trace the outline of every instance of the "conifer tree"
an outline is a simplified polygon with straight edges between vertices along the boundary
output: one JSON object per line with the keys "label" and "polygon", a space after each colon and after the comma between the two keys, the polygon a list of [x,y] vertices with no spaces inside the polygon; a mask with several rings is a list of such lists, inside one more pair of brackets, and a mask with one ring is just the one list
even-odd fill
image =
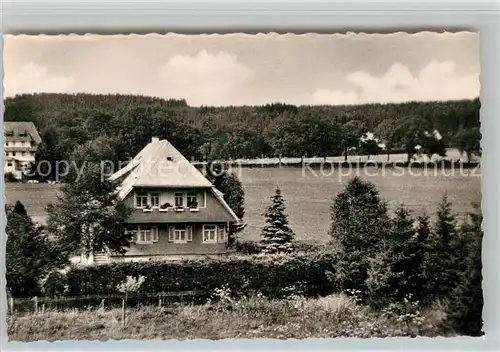
{"label": "conifer tree", "polygon": [[401,301],[410,294],[413,296],[418,289],[414,285],[420,276],[419,267],[415,261],[417,249],[417,240],[415,234],[414,221],[409,212],[402,204],[396,211],[393,219],[389,237],[384,245],[384,250],[379,253],[371,260],[370,265],[369,277],[367,282],[367,286],[370,291],[371,300],[383,305],[391,301]]}
{"label": "conifer tree", "polygon": [[398,301],[402,300],[407,294],[413,294],[413,281],[417,276],[415,270],[419,268],[414,268],[414,259],[416,248],[414,221],[409,212],[404,206],[400,206],[396,211],[391,231],[392,257],[392,262],[393,272],[396,273],[396,281],[394,293],[394,299]]}
{"label": "conifer tree", "polygon": [[23,204],[18,200],[15,204],[13,210],[13,212],[17,214],[22,216],[26,216],[27,214],[27,212]]}
{"label": "conifer tree", "polygon": [[429,251],[429,239],[431,232],[430,218],[425,212],[423,214],[417,217],[417,223],[415,243],[415,253],[413,259],[414,260],[413,265],[415,268],[417,274],[413,280],[414,287],[413,291],[417,300],[423,302],[427,297],[425,289],[427,286],[427,258]]}
{"label": "conifer tree", "polygon": [[451,210],[451,205],[445,193],[436,211],[437,219],[432,230],[432,234],[429,242],[430,248],[428,257],[427,270],[429,280],[427,281],[428,287],[428,297],[448,297],[451,292],[457,285],[460,279],[461,272],[460,254],[462,250],[455,217]]}
{"label": "conifer tree", "polygon": [[292,230],[289,228],[287,216],[285,213],[285,202],[279,187],[277,187],[274,195],[271,197],[272,203],[268,208],[265,214],[267,226],[263,227],[261,244],[263,253],[289,253],[294,251],[293,241],[295,236]]}
{"label": "conifer tree", "polygon": [[380,199],[379,193],[374,184],[363,180],[358,177],[354,177],[348,183],[343,191],[337,195],[332,206],[332,225],[330,231],[333,247],[338,249],[338,264],[334,279],[345,289],[353,289],[365,291],[371,260],[385,248],[391,228],[391,223],[386,203]]}
{"label": "conifer tree", "polygon": [[453,291],[448,311],[448,318],[454,330],[461,334],[472,336],[478,336],[482,335],[482,325],[483,327],[482,313],[484,302],[482,287],[482,265],[481,254],[483,233],[482,228],[482,216],[480,206],[474,203],[475,212],[471,213],[469,222],[464,224],[461,228],[462,235],[466,239],[467,247],[466,269],[463,275],[460,283]]}
{"label": "conifer tree", "polygon": [[423,214],[417,217],[417,237],[420,243],[426,243],[428,242],[431,231],[430,219],[428,215],[424,212]]}

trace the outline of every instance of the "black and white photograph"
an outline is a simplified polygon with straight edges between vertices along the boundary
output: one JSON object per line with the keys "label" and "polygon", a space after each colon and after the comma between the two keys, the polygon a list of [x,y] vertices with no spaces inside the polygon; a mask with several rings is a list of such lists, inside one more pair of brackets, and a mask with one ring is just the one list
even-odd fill
{"label": "black and white photograph", "polygon": [[260,34],[4,35],[4,110],[3,123],[6,256],[7,333],[9,341],[112,340],[179,340],[437,337],[482,336],[483,331],[480,88],[479,33],[469,31],[401,33],[395,33]]}

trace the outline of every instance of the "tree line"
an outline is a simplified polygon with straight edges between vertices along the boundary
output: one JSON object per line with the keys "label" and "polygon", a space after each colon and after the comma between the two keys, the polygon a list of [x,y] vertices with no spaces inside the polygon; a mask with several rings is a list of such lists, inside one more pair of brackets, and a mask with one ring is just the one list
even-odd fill
{"label": "tree line", "polygon": [[[21,95],[5,99],[5,121],[32,121],[38,129],[42,137],[42,143],[37,154],[37,160],[47,160],[54,172],[56,160],[68,160],[72,152],[87,141],[98,140],[109,153],[105,156],[112,161],[123,161],[133,157],[155,136],[169,140],[186,157],[198,160],[231,159],[281,156],[288,157],[314,156],[319,157],[346,155],[350,153],[369,154],[404,152],[411,156],[416,153],[431,154],[442,154],[445,147],[455,147],[469,155],[480,153],[480,99],[442,102],[411,102],[399,104],[373,104],[350,106],[300,106],[278,103],[259,106],[191,107],[183,100],[126,95],[58,94],[44,94]],[[442,139],[433,138],[433,131],[438,131]],[[374,139],[362,139],[369,132],[373,134]],[[47,179],[53,179],[54,174],[48,173]]]}

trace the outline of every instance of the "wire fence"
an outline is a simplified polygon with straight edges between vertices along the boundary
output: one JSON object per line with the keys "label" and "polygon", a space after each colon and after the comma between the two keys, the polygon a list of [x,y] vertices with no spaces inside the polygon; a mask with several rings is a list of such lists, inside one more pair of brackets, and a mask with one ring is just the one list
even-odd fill
{"label": "wire fence", "polygon": [[[68,297],[36,297],[30,298],[9,298],[9,314],[36,312],[42,312],[46,310],[63,310],[84,309],[101,307],[108,309],[121,307],[125,298],[125,294],[103,294],[99,295],[92,295]],[[143,305],[151,305],[168,306],[175,303],[194,304],[204,304],[210,297],[213,292],[203,291],[185,291],[187,292],[149,293],[129,293],[127,296],[127,307],[133,307]]]}
{"label": "wire fence", "polygon": [[[125,294],[98,294],[94,295],[57,297],[9,298],[8,301],[10,314],[36,313],[52,310],[62,311],[67,310],[97,308],[109,309],[122,307],[125,299]],[[204,304],[210,299],[214,299],[214,291],[208,290],[194,290],[190,291],[177,291],[150,293],[136,292],[127,294],[126,303],[127,307],[135,307],[143,305],[156,305],[160,307],[166,307],[178,304]],[[306,296],[328,295],[332,290],[331,285],[311,285],[301,287],[300,292]],[[282,298],[289,293],[281,287],[263,287],[257,291],[272,299],[277,299]]]}

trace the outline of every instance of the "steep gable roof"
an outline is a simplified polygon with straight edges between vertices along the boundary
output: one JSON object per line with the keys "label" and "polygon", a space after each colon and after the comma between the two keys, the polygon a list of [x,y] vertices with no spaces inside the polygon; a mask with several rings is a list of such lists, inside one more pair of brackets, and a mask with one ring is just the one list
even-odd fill
{"label": "steep gable roof", "polygon": [[226,202],[223,197],[224,195],[224,194],[214,187],[212,187],[212,190],[217,199],[221,202],[224,207],[231,215],[237,222],[240,222],[241,221],[231,208]]}
{"label": "steep gable roof", "polygon": [[12,133],[14,138],[17,138],[26,133],[30,135],[30,136],[38,145],[42,141],[40,136],[33,122],[15,122],[11,121],[9,122],[4,122],[3,128],[4,132],[4,137],[8,132]]}
{"label": "steep gable roof", "polygon": [[119,196],[123,198],[135,187],[165,187],[169,188],[208,187],[214,186],[171,144],[166,140],[154,139],[140,151],[134,159],[123,168],[119,170],[110,177],[110,180],[122,181],[119,190]]}

